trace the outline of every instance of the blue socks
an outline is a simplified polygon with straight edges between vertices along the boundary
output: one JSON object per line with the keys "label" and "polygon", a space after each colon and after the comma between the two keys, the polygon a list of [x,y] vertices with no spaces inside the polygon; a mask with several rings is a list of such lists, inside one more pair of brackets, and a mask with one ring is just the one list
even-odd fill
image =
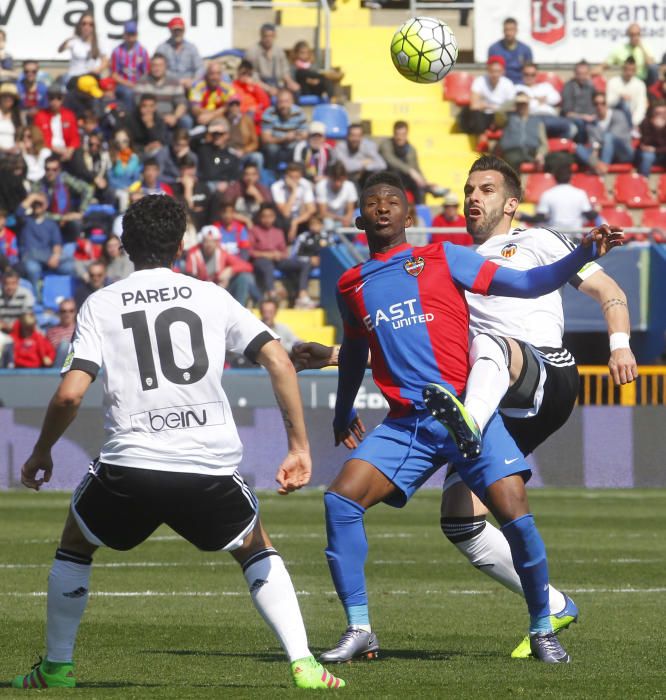
{"label": "blue socks", "polygon": [[552,631],[552,626],[550,620],[549,597],[549,584],[548,569],[545,546],[534,522],[534,517],[529,513],[506,524],[501,528],[510,546],[514,566],[520,578],[530,615],[530,632],[545,632]]}
{"label": "blue socks", "polygon": [[336,493],[326,491],[324,498],[328,545],[325,551],[334,585],[338,595],[344,607],[349,625],[360,625],[369,626],[368,603],[364,570],[368,549],[367,539],[363,521],[365,510],[361,505]]}

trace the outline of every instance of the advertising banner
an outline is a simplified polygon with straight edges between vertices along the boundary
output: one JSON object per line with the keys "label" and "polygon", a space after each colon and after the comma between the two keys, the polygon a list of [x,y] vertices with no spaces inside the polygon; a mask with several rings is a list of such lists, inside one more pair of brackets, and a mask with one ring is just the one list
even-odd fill
{"label": "advertising banner", "polygon": [[487,59],[489,46],[502,38],[502,23],[508,16],[518,21],[518,39],[531,47],[536,63],[573,63],[582,59],[592,63],[602,63],[618,44],[626,41],[626,31],[629,24],[636,23],[641,27],[643,42],[651,55],[659,62],[666,48],[666,1],[655,2],[636,0],[624,0],[620,3],[613,0],[497,0],[492,3],[481,1],[475,3],[474,42],[475,61],[483,62]]}
{"label": "advertising banner", "polygon": [[0,0],[0,26],[4,27],[8,35],[7,50],[16,59],[67,60],[67,53],[58,54],[58,47],[64,40],[73,35],[74,28],[83,12],[92,12],[95,18],[98,41],[102,52],[108,56],[122,38],[123,24],[131,19],[137,21],[139,41],[152,54],[158,45],[169,38],[168,22],[176,16],[183,17],[186,27],[185,39],[195,44],[204,57],[232,47],[232,0],[93,0],[8,0]]}

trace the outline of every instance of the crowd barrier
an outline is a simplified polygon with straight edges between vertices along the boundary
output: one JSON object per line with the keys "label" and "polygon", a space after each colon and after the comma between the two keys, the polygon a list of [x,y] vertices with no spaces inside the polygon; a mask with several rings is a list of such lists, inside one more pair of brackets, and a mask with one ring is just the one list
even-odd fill
{"label": "crowd barrier", "polygon": [[[534,471],[530,486],[585,487],[666,487],[666,473],[662,456],[666,453],[665,409],[663,405],[665,368],[657,368],[654,372],[643,369],[633,402],[615,401],[610,405],[595,404],[598,397],[595,389],[589,389],[587,402],[576,407],[568,423],[528,459]],[[262,489],[275,489],[274,477],[280,456],[286,453],[286,444],[280,412],[275,406],[268,377],[259,370],[246,370],[225,374],[224,384],[245,449],[241,471],[252,486]],[[48,401],[59,380],[56,372],[21,372],[0,374],[0,397],[5,405],[0,410],[0,490],[20,487],[20,469],[37,437]],[[337,383],[336,371],[301,373],[300,383],[314,463],[312,486],[323,487],[331,481],[349,454],[344,447],[334,447],[331,423]],[[91,459],[95,457],[104,439],[100,380],[92,385],[78,416],[54,450],[55,472],[48,489],[72,490],[82,478]],[[386,412],[386,403],[367,374],[357,400],[357,407],[369,431],[382,420]],[[654,380],[661,387],[657,404],[643,399],[643,381],[650,392]],[[587,376],[604,382],[607,368],[583,368],[583,386]],[[440,488],[443,474],[439,472],[428,482],[427,487]]]}

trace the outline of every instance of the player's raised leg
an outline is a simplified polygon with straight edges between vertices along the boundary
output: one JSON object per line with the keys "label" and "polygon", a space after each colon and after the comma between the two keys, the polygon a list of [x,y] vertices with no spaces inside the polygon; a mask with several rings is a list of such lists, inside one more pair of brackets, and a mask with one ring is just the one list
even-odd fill
{"label": "player's raised leg", "polygon": [[281,557],[273,547],[267,534],[258,520],[255,527],[239,548],[231,552],[241,566],[255,607],[280,642],[290,662],[293,681],[296,687],[310,689],[335,689],[345,687],[345,682],[327,671],[312,655],[308,646],[307,636],[295,591],[288,572]]}
{"label": "player's raised leg", "polygon": [[[441,527],[444,534],[468,560],[473,566],[508,589],[524,597],[522,585],[514,566],[508,541],[501,531],[486,519],[488,510],[463,482],[455,471],[450,470],[445,480],[441,508]],[[551,624],[555,633],[559,633],[578,620],[578,611],[573,601],[553,586],[549,584],[549,604]],[[532,655],[529,636],[526,636],[511,653],[512,658],[528,658]]]}
{"label": "player's raised leg", "polygon": [[328,545],[325,551],[334,585],[345,611],[348,626],[335,647],[321,655],[321,661],[336,663],[350,661],[355,658],[375,659],[379,653],[379,645],[376,635],[372,632],[369,615],[365,568],[368,546],[363,520],[365,512],[368,508],[384,500],[395,491],[395,487],[385,475],[368,462],[360,459],[348,460],[324,496]]}
{"label": "player's raised leg", "polygon": [[52,687],[63,687],[72,688],[76,686],[76,680],[74,672],[73,653],[78,629],[88,601],[89,582],[92,566],[92,556],[97,547],[89,543],[81,532],[73,515],[70,511],[48,578],[47,613],[46,656],[25,675],[17,675],[11,682],[12,688],[33,689],[42,689]]}

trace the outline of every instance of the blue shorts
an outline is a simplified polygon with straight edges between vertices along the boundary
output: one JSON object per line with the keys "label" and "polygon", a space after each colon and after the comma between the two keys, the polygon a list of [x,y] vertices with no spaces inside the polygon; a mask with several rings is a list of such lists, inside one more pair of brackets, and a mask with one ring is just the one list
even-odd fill
{"label": "blue shorts", "polygon": [[496,412],[484,432],[482,453],[477,459],[462,460],[453,440],[444,427],[426,411],[419,411],[407,417],[394,419],[388,418],[371,432],[352,453],[350,459],[360,459],[368,462],[380,471],[399,489],[386,500],[387,504],[397,507],[403,507],[415,492],[442,466],[450,462],[467,485],[478,497],[484,500],[486,489],[493,483],[507,476],[520,473],[526,481],[531,477],[531,470]]}

